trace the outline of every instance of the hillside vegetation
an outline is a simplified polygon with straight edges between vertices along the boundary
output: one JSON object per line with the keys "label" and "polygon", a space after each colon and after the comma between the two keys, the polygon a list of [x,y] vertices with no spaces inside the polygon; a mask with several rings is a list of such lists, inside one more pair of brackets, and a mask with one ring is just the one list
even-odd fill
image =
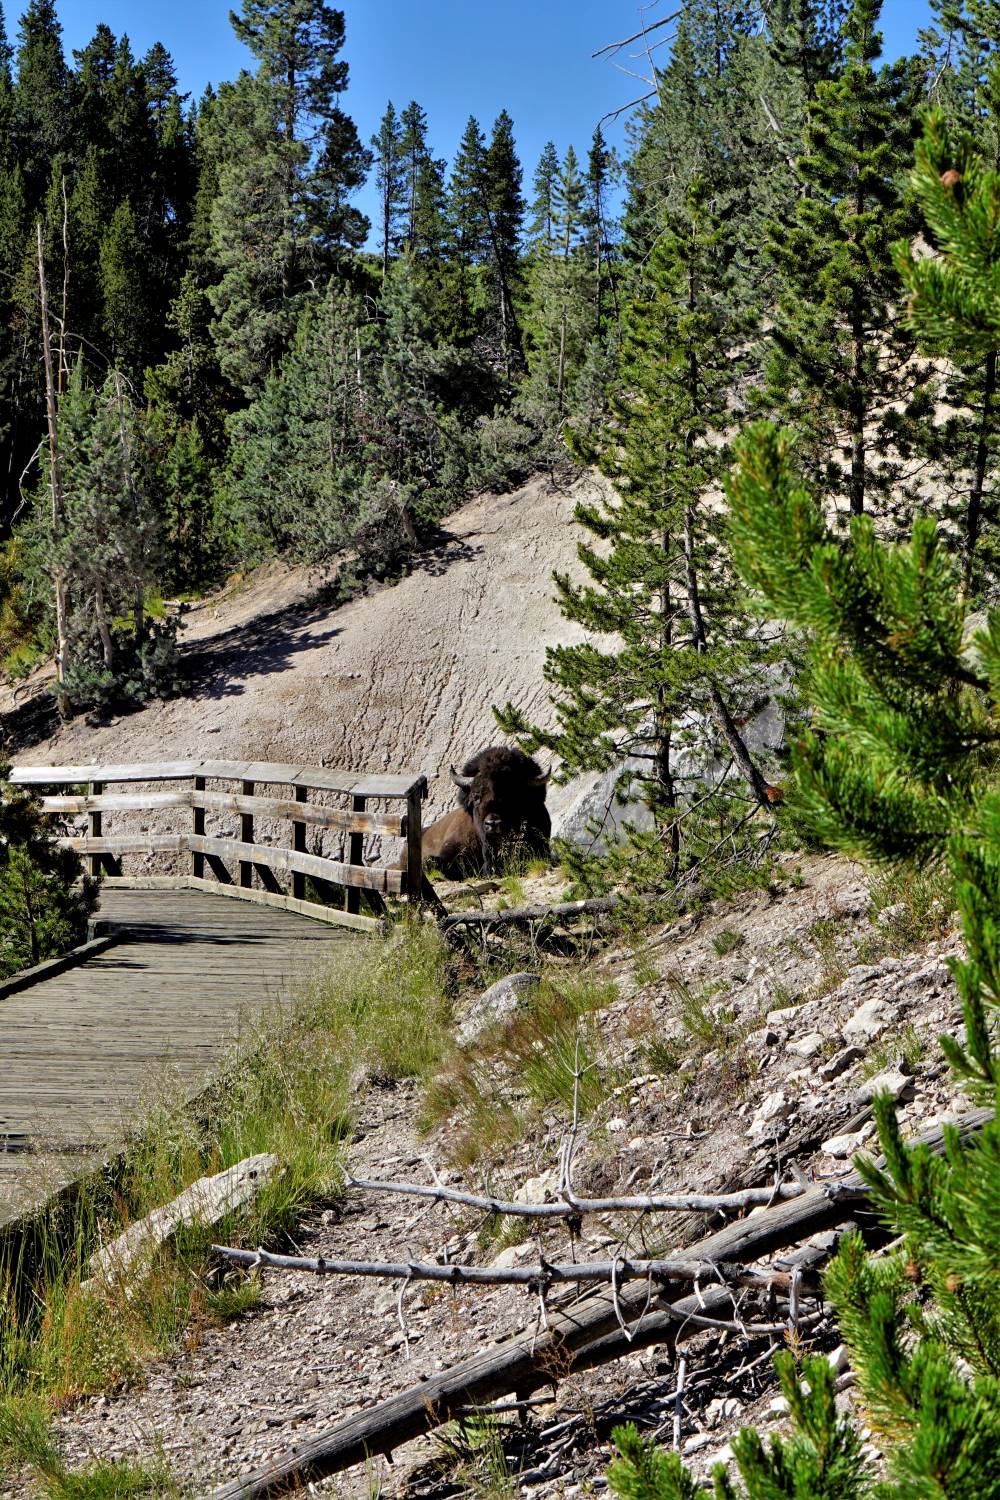
{"label": "hillside vegetation", "polygon": [[[33,0],[2,59],[1,339],[8,466],[2,616],[9,691],[20,755],[69,761],[226,752],[436,773],[431,811],[445,806],[445,767],[501,734],[552,765],[553,859],[441,888],[453,912],[388,917],[379,947],[350,953],[242,1049],[199,1107],[154,1111],[111,1184],[93,1184],[0,1281],[0,1443],[13,1495],[274,1494],[305,1481],[366,1494],[561,1498],[607,1489],[636,1500],[1000,1500],[1000,792],[1000,625],[995,492],[1000,438],[1000,16],[982,0],[941,3],[912,55],[883,63],[879,0],[686,3],[646,29],[661,42],[622,164],[596,131],[586,159],[547,146],[527,195],[506,110],[486,137],[473,116],[451,165],[436,158],[420,105],[389,106],[369,150],[339,103],[347,81],[345,15],[316,0],[246,0],[232,23],[257,65],[187,108],[163,48],[138,61],[105,27],[67,69],[50,0]],[[274,1154],[280,1171],[256,1211],[223,1224],[228,1249],[183,1233],[136,1276],[88,1283],[94,1247],[203,1173],[230,1166],[251,1150]],[[85,906],[35,809],[5,789],[0,808],[0,909],[23,912],[35,873],[42,910],[69,904],[55,947]],[[382,196],[375,255],[350,195],[370,169]],[[187,646],[176,640],[182,594],[198,595]],[[391,1285],[356,1291],[359,1270]]]}

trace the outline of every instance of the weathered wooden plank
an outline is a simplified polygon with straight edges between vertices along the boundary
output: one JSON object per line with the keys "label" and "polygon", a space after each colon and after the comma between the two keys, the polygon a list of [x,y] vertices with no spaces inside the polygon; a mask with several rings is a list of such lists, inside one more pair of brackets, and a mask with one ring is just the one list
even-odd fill
{"label": "weathered wooden plank", "polygon": [[106,783],[152,782],[166,780],[184,780],[198,776],[210,779],[239,781],[250,780],[264,784],[286,784],[387,800],[406,799],[414,789],[424,784],[425,779],[416,773],[406,772],[392,776],[372,775],[292,764],[260,762],[231,762],[188,759],[175,761],[89,766],[15,766],[10,779],[19,785],[39,785],[78,784],[99,781]]}
{"label": "weathered wooden plank", "polygon": [[92,796],[56,795],[45,796],[40,799],[42,810],[47,813],[76,815],[103,812],[149,811],[175,807],[186,808],[192,806],[192,792],[178,792],[101,794]]}
{"label": "weathered wooden plank", "polygon": [[102,934],[59,957],[48,960],[0,982],[0,1000],[21,992],[36,985],[49,981],[70,969],[87,962],[119,942],[119,934]]}
{"label": "weathered wooden plank", "polygon": [[169,834],[157,835],[144,834],[100,837],[85,836],[69,836],[59,839],[60,843],[82,854],[97,855],[101,854],[114,855],[151,852],[184,852],[189,848],[190,836],[183,834]]}
{"label": "weathered wooden plank", "polygon": [[210,811],[255,815],[280,820],[300,821],[307,824],[352,832],[402,837],[406,827],[406,815],[372,814],[322,806],[303,800],[293,800],[215,792],[192,794],[190,803]]}
{"label": "weathered wooden plank", "polygon": [[[383,924],[375,917],[350,914],[339,908],[326,906],[289,896],[258,890],[249,892],[236,887],[227,887],[219,891],[220,895],[245,901],[249,904],[258,904],[309,917],[332,926],[348,927],[363,932],[379,932]],[[189,886],[219,890],[208,881],[199,883],[189,880]]]}
{"label": "weathered wooden plank", "polygon": [[276,870],[324,879],[339,885],[371,889],[390,894],[400,894],[403,883],[403,872],[375,867],[356,867],[300,851],[255,844],[245,844],[239,840],[189,835],[186,843],[194,851],[221,859],[248,859]]}

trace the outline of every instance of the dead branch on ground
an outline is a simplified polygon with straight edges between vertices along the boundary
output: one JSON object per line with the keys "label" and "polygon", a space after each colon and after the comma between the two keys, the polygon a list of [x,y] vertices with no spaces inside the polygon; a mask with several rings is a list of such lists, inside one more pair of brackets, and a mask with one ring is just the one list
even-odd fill
{"label": "dead branch on ground", "polygon": [[738,1211],[801,1196],[807,1186],[798,1182],[789,1182],[719,1194],[658,1194],[600,1198],[581,1198],[568,1191],[563,1199],[548,1203],[532,1204],[509,1201],[448,1188],[443,1185],[423,1185],[358,1179],[348,1175],[346,1185],[366,1191],[391,1193],[466,1206],[485,1213],[530,1219],[572,1219],[587,1214],[670,1212],[707,1212]]}

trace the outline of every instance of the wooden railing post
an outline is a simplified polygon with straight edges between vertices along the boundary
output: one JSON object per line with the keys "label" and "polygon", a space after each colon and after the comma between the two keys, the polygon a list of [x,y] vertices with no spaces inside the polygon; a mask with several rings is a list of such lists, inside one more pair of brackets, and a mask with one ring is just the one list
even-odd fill
{"label": "wooden railing post", "polygon": [[[364,833],[351,831],[348,862],[351,866],[362,866],[363,860]],[[361,888],[348,887],[346,897],[346,909],[348,913],[359,914],[361,905]],[[352,799],[352,811],[356,813],[365,813],[367,798],[356,795]]]}
{"label": "wooden railing post", "polygon": [[[306,852],[306,825],[304,821],[293,820],[293,851],[302,853]],[[292,896],[298,900],[305,900],[306,876],[298,872],[292,872]],[[295,798],[297,802],[303,802],[308,800],[308,789],[304,786],[295,786]]]}
{"label": "wooden railing post", "polygon": [[421,904],[423,897],[422,830],[422,803],[427,794],[427,781],[420,781],[410,790],[407,801],[407,898],[409,903],[415,906]]}
{"label": "wooden railing post", "polygon": [[[103,816],[101,811],[92,809],[89,813],[89,834],[92,839],[102,837],[103,831]],[[90,860],[91,875],[96,877],[101,875],[103,868],[103,856],[96,853],[91,855]],[[88,795],[93,797],[100,796],[104,790],[104,783],[92,782],[88,784]]]}
{"label": "wooden railing post", "polygon": [[[205,836],[205,809],[196,806],[193,810],[192,825],[192,833],[197,836]],[[192,875],[196,878],[204,878],[205,856],[199,852],[192,852]],[[206,778],[196,775],[193,779],[193,789],[195,793],[205,791]]]}
{"label": "wooden railing post", "polygon": [[[240,838],[243,843],[254,844],[254,818],[252,813],[241,813],[240,830]],[[239,883],[241,887],[248,888],[252,887],[254,869],[252,861],[240,861]],[[244,780],[242,784],[242,791],[244,796],[253,797],[255,790],[255,782],[251,780]]]}

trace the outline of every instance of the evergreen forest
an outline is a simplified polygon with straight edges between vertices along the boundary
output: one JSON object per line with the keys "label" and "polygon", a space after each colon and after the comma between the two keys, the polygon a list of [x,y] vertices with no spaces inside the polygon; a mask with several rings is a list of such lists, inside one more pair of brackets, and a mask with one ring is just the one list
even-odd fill
{"label": "evergreen forest", "polygon": [[[176,688],[174,601],[273,557],[314,562],[344,557],[354,575],[392,575],[469,493],[596,462],[627,499],[622,512],[580,516],[595,537],[613,541],[610,568],[589,553],[597,593],[561,583],[566,611],[597,630],[640,630],[628,667],[632,710],[594,652],[555,660],[556,687],[575,707],[556,746],[569,767],[647,754],[642,795],[666,817],[679,800],[677,718],[704,707],[730,749],[738,782],[758,804],[769,792],[738,734],[776,646],[748,622],[719,534],[718,491],[740,417],[762,414],[795,424],[801,460],[835,512],[870,515],[890,533],[931,507],[943,522],[971,595],[988,597],[994,581],[991,484],[996,460],[995,352],[942,361],[904,318],[907,277],[931,239],[909,182],[927,107],[995,157],[991,68],[1000,22],[984,0],[943,1],[913,56],[883,64],[876,0],[785,0],[773,5],[688,2],[651,95],[632,111],[623,160],[597,126],[590,141],[547,145],[535,164],[519,160],[511,116],[469,121],[450,162],[437,154],[432,123],[416,100],[391,102],[368,142],[342,107],[351,50],[343,13],[315,0],[246,0],[231,23],[257,64],[194,100],[181,93],[166,45],[139,56],[106,26],[67,59],[54,0],[31,0],[12,38],[0,32],[0,657],[13,677],[54,655],[60,712],[143,699]],[[371,224],[353,202],[370,177],[379,204]]]}

